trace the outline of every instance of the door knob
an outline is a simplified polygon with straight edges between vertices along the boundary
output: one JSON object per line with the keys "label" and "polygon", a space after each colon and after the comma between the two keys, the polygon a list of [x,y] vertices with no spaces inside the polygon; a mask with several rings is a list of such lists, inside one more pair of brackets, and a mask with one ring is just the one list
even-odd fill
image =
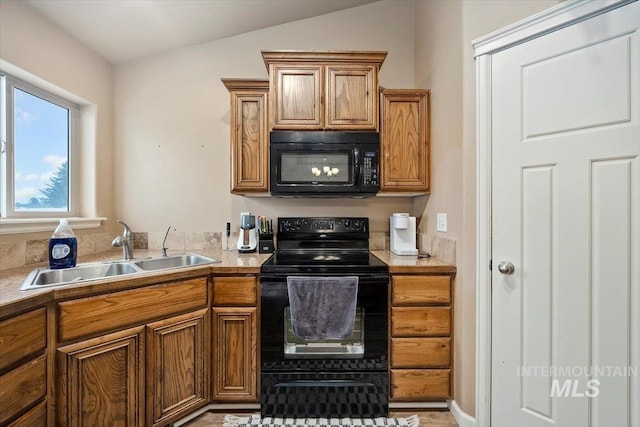
{"label": "door knob", "polygon": [[499,272],[503,274],[510,275],[514,273],[515,269],[514,265],[511,262],[503,261],[498,264],[498,268]]}

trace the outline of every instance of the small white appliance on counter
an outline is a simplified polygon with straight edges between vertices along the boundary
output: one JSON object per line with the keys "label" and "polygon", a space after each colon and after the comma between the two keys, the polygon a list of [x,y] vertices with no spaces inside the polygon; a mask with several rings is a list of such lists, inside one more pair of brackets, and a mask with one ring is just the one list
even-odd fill
{"label": "small white appliance on counter", "polygon": [[418,255],[418,250],[416,246],[416,217],[410,217],[408,213],[394,213],[390,218],[390,247],[392,252],[398,255]]}
{"label": "small white appliance on counter", "polygon": [[237,248],[239,252],[244,253],[255,252],[257,247],[257,232],[255,216],[248,212],[241,212],[240,228],[240,232],[237,244]]}

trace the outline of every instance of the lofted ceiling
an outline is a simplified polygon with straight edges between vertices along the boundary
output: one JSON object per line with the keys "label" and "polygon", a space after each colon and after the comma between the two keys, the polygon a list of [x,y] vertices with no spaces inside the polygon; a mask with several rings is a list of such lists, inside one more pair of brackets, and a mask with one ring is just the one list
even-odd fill
{"label": "lofted ceiling", "polygon": [[256,30],[325,14],[374,2],[379,0],[27,0],[28,4],[110,62],[115,64],[173,49],[228,37]]}

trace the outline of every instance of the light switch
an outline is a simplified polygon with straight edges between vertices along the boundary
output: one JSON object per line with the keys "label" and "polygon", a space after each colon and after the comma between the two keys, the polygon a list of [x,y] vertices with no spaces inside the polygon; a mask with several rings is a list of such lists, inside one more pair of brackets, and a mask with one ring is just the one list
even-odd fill
{"label": "light switch", "polygon": [[445,213],[437,213],[436,220],[436,227],[437,231],[442,232],[447,232],[447,214]]}

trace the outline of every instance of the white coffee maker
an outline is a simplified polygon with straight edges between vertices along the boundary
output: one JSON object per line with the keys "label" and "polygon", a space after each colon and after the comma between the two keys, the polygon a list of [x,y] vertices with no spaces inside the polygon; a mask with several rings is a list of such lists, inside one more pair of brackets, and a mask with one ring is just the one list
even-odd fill
{"label": "white coffee maker", "polygon": [[390,247],[392,252],[398,255],[418,255],[418,250],[416,246],[416,217],[410,217],[408,213],[394,213],[390,218]]}
{"label": "white coffee maker", "polygon": [[257,247],[257,232],[255,218],[256,217],[249,212],[242,212],[240,222],[240,232],[237,244],[238,251],[242,253],[255,252]]}

